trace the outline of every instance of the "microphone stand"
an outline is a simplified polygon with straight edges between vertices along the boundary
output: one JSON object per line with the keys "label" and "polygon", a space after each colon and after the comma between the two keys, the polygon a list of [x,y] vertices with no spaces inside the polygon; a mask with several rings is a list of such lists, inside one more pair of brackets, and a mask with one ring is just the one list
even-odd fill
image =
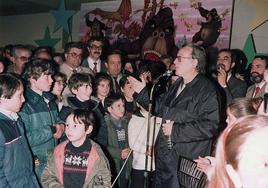
{"label": "microphone stand", "polygon": [[[148,176],[149,172],[150,172],[151,172],[152,168],[152,164],[153,156],[151,156],[151,164],[149,168],[149,171],[148,173],[148,169],[147,171],[148,161],[148,154],[150,141],[150,137],[151,119],[152,115],[153,99],[153,93],[156,85],[163,76],[163,74],[153,81],[153,84],[150,92],[149,99],[148,115],[147,124],[147,130],[146,147],[145,163],[144,180],[144,188],[148,188],[150,184],[149,181]],[[155,124],[154,122],[153,132],[153,136],[152,145],[154,142],[155,128]]]}

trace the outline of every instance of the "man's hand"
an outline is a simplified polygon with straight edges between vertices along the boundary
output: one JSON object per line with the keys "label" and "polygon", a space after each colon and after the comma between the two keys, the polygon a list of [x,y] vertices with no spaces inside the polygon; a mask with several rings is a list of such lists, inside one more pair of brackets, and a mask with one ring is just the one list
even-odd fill
{"label": "man's hand", "polygon": [[219,85],[220,83],[221,87],[226,87],[227,83],[227,73],[223,68],[220,68],[217,70],[218,72],[217,78]]}
{"label": "man's hand", "polygon": [[203,172],[207,175],[209,174],[207,173],[211,170],[212,166],[210,161],[208,160],[210,159],[200,157],[199,158],[194,160],[197,164],[197,168]]}
{"label": "man's hand", "polygon": [[130,151],[130,148],[126,148],[122,150],[121,153],[121,157],[122,159],[126,159]]}
{"label": "man's hand", "polygon": [[174,121],[166,121],[166,123],[162,124],[162,129],[165,136],[170,136],[172,131],[172,126],[173,128]]}
{"label": "man's hand", "polygon": [[56,128],[56,133],[52,136],[56,139],[62,138],[61,137],[64,131],[64,125],[62,124],[54,124],[53,126],[57,127]]}
{"label": "man's hand", "polygon": [[131,76],[128,76],[127,78],[130,83],[131,84],[133,88],[136,93],[140,93],[140,92],[146,85],[145,79],[142,77],[141,80],[142,78],[142,82],[138,81],[138,80]]}

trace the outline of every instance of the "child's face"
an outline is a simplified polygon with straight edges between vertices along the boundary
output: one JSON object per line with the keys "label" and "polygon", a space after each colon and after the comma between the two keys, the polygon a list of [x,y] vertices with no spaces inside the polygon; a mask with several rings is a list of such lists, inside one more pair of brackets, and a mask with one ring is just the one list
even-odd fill
{"label": "child's face", "polygon": [[128,98],[132,99],[133,98],[134,90],[131,84],[127,81],[127,82],[124,87],[123,90],[124,95],[127,99]]}
{"label": "child's face", "polygon": [[65,86],[65,84],[63,80],[59,79],[55,81],[54,84],[52,91],[53,94],[57,96],[60,96]]}
{"label": "child's face", "polygon": [[40,93],[50,91],[51,86],[53,82],[53,80],[51,76],[52,75],[49,75],[42,73],[42,75],[36,80],[32,78],[31,79],[31,89],[33,89],[35,91],[39,93],[40,91]]}
{"label": "child's face", "polygon": [[122,118],[124,116],[125,112],[125,104],[123,100],[121,99],[115,102],[109,107],[108,106],[108,110],[112,117],[116,118],[117,119]]}
{"label": "child's face", "polygon": [[103,97],[107,97],[110,91],[110,81],[108,80],[104,80],[100,81],[100,82],[97,88],[97,96]]}
{"label": "child's face", "polygon": [[1,104],[2,108],[3,108],[9,111],[14,112],[19,112],[21,107],[25,100],[24,95],[23,97],[23,92],[24,90],[22,85],[20,85],[16,92],[14,94],[10,99],[5,98],[1,98]]}
{"label": "child's face", "polygon": [[86,83],[85,83],[77,89],[74,89],[73,92],[79,100],[83,102],[89,100],[91,96],[92,92],[92,86],[90,84]]}
{"label": "child's face", "polygon": [[66,121],[66,125],[65,132],[67,137],[72,144],[76,147],[77,147],[81,146],[84,142],[88,134],[90,134],[92,131],[92,126],[88,126],[90,127],[86,130],[85,131],[85,127],[84,123],[75,122],[74,120],[74,116],[75,115],[71,114],[67,117]]}

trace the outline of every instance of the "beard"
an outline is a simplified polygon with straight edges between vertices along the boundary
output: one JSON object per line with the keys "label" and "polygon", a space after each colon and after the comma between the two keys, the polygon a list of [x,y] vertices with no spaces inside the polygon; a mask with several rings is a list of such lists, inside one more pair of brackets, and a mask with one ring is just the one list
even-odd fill
{"label": "beard", "polygon": [[260,74],[256,72],[252,72],[250,75],[250,80],[254,83],[260,83],[263,79],[263,75]]}

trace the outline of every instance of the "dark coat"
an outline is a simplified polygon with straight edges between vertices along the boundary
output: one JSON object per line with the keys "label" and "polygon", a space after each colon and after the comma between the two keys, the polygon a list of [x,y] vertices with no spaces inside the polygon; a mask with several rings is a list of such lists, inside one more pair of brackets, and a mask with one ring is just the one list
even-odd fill
{"label": "dark coat", "polygon": [[247,90],[247,86],[246,82],[238,79],[233,76],[231,76],[227,83],[227,87],[224,88],[224,89],[226,96],[227,104],[228,104],[235,98],[241,97],[245,97]]}
{"label": "dark coat", "polygon": [[[48,92],[43,92],[43,97],[35,92],[29,88],[27,88],[25,94],[26,101],[23,105],[21,110],[19,114],[20,114],[22,120],[25,126],[26,134],[30,146],[34,156],[38,157],[40,164],[35,166],[36,174],[40,177],[42,171],[46,164],[47,160],[47,156],[50,151],[56,146],[57,140],[53,136],[53,132],[52,125],[59,123],[64,123],[59,117],[57,106],[54,100],[54,96]],[[48,99],[48,103],[44,102],[44,98]]]}
{"label": "dark coat", "polygon": [[11,188],[19,188],[23,187],[32,188],[39,188],[38,182],[33,170],[33,161],[32,157],[26,138],[25,138],[23,125],[21,121],[16,121],[12,120],[0,112],[0,187]]}
{"label": "dark coat", "polygon": [[[168,151],[167,142],[167,138],[160,129],[156,144],[156,188],[175,188],[179,187],[177,176],[177,170],[179,157],[183,156],[191,159],[195,159],[199,156],[205,156],[210,154],[211,150],[212,141],[218,130],[219,118],[219,105],[215,87],[208,79],[201,75],[197,75],[191,82],[187,84],[183,91],[176,97],[177,90],[181,83],[181,79],[177,80],[171,87],[169,91],[165,93],[160,97],[156,99],[155,108],[155,115],[163,118],[163,123],[166,120],[170,120],[174,121],[171,137],[171,139],[174,145],[172,149]],[[135,95],[135,99],[144,107],[148,106],[148,93],[145,88],[137,95]]]}

